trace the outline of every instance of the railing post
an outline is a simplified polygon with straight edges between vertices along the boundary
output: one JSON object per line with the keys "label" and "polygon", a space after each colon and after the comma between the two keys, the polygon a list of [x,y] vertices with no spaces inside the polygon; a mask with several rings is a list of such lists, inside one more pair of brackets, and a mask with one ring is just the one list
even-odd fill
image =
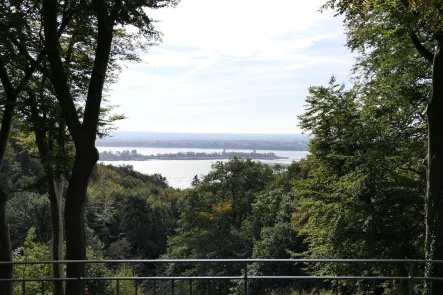
{"label": "railing post", "polygon": [[414,266],[413,262],[409,262],[409,295],[413,295],[414,279],[413,281],[414,273]]}
{"label": "railing post", "polygon": [[[303,282],[308,281],[309,288],[313,294],[320,294],[322,289],[328,289],[330,293],[335,295],[347,293],[358,294],[365,293],[375,295],[376,292],[383,292],[383,286],[390,289],[393,294],[404,292],[409,295],[416,295],[414,288],[421,286],[422,279],[428,282],[430,288],[432,288],[432,278],[421,278],[421,272],[417,269],[417,279],[415,279],[415,264],[431,263],[431,261],[423,260],[402,260],[374,260],[375,263],[395,263],[408,267],[408,275],[404,272],[398,277],[394,276],[390,277],[381,275],[375,276],[329,276],[322,278],[314,275],[310,276],[265,276],[261,277],[251,273],[252,280],[259,280],[261,291],[267,292],[267,287],[260,284],[261,280],[268,284],[268,288],[273,289],[277,292],[285,292],[292,289],[300,295],[305,287]],[[250,263],[272,262],[272,259],[248,260],[238,260],[234,259],[226,261],[238,266],[236,276],[230,277],[226,276],[210,277],[191,277],[183,275],[176,277],[158,277],[161,286],[156,287],[157,281],[154,277],[141,277],[137,278],[109,277],[104,279],[107,287],[114,286],[112,282],[116,281],[116,294],[120,294],[120,282],[134,281],[135,285],[131,287],[130,293],[134,292],[138,295],[139,285],[139,279],[142,288],[146,280],[150,294],[162,293],[166,291],[175,294],[183,292],[183,287],[190,295],[200,291],[209,295],[229,292],[231,285],[241,288],[241,282],[245,283],[243,295],[249,295],[249,275],[248,271]],[[46,278],[34,279],[18,278],[14,280],[2,280],[1,284],[7,281],[13,281],[19,289],[21,284],[22,291],[16,290],[22,295],[26,294],[26,287],[30,287],[29,282],[36,284],[37,293],[42,295],[51,293],[53,283],[61,279]],[[98,278],[81,277],[79,276],[71,280],[86,283]],[[225,260],[197,260],[183,261],[185,263],[200,263],[200,261],[212,263]],[[42,261],[35,261],[28,264],[50,264],[50,262]],[[161,263],[178,263],[182,261],[178,260],[168,260]],[[275,263],[286,262],[294,263],[290,260],[275,260]],[[88,263],[108,263],[104,261],[84,261]],[[365,260],[349,260],[356,263],[366,263]],[[127,260],[120,263],[138,263],[138,261]],[[336,261],[343,262],[335,259],[323,261],[328,263]],[[303,260],[309,262],[324,262],[320,260]],[[345,283],[349,281],[353,283],[341,286],[341,282]],[[174,281],[185,281],[183,285]],[[321,278],[325,283],[321,281],[314,281]],[[406,281],[408,285],[408,291],[406,291]],[[196,292],[192,289],[195,284]],[[185,283],[189,279],[189,286]],[[241,273],[242,269],[244,273],[242,277]],[[154,286],[152,290],[151,280]],[[46,283],[49,287],[46,291]],[[66,282],[69,278],[62,280]],[[253,292],[255,287],[253,282]]]}
{"label": "railing post", "polygon": [[249,263],[245,262],[244,269],[244,294],[247,295],[248,293],[248,264]]}

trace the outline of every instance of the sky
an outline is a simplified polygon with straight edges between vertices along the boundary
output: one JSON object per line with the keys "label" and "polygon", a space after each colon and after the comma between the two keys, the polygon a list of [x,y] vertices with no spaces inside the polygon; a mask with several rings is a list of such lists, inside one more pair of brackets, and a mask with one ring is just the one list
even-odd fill
{"label": "sky", "polygon": [[339,82],[347,82],[353,58],[345,46],[346,39],[341,19],[335,18],[333,12],[320,13],[319,9],[326,0],[182,0],[177,7],[155,11],[154,18],[159,21],[156,26],[163,34],[163,41],[160,45],[153,47],[144,55],[142,63],[128,65],[122,72],[119,80],[108,93],[111,104],[118,105],[117,112],[127,115],[127,119],[116,124],[119,130],[128,131],[185,132],[198,133],[242,133],[285,134],[302,133],[297,124],[297,116],[303,113],[309,86],[327,84],[333,74]]}

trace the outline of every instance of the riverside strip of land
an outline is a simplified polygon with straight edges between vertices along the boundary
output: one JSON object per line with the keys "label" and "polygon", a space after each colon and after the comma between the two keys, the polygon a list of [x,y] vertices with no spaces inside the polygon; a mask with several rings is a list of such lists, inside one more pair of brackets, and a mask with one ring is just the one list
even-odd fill
{"label": "riverside strip of land", "polygon": [[159,160],[220,160],[231,159],[235,157],[265,160],[288,159],[288,157],[282,157],[278,156],[271,152],[269,153],[257,153],[256,151],[248,152],[228,152],[224,150],[221,152],[208,153],[198,152],[185,152],[162,154],[150,155],[146,155],[138,154],[136,150],[125,150],[121,152],[103,151],[99,155],[101,161],[136,161]]}

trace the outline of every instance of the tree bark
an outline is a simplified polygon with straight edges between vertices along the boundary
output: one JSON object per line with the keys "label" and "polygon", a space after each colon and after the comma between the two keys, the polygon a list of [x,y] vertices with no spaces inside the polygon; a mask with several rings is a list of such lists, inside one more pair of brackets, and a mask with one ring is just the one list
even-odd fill
{"label": "tree bark", "polygon": [[[36,96],[33,90],[29,90],[28,93],[33,129],[35,136],[35,141],[38,148],[40,159],[45,172],[51,211],[52,233],[52,237],[50,245],[50,249],[53,261],[63,260],[63,228],[62,209],[61,205],[62,201],[64,179],[62,175],[55,175],[53,167],[56,163],[50,163],[50,154],[53,150],[53,146],[54,138],[51,136],[52,132],[48,132],[45,120],[39,117],[39,112],[37,104]],[[64,264],[53,264],[53,274],[54,278],[64,278]],[[54,281],[55,295],[64,295],[65,282],[61,281]],[[44,92],[45,79],[43,77],[42,82],[42,89],[40,89],[40,97],[42,101],[45,99]]]}
{"label": "tree bark", "polygon": [[[69,260],[84,260],[86,257],[84,217],[84,206],[89,179],[92,172],[93,168],[98,160],[98,152],[94,145],[85,145],[76,150],[76,153],[74,165],[66,196],[65,211],[66,248],[66,258]],[[79,295],[84,294],[85,286],[85,281],[80,280],[78,281],[68,281],[66,285],[66,295]],[[73,263],[67,265],[67,277],[72,278],[80,278],[85,276],[85,264],[81,263]]]}
{"label": "tree bark", "polygon": [[414,46],[421,56],[425,58],[428,62],[432,64],[433,63],[434,55],[434,54],[425,47],[421,42],[416,34],[412,31],[409,34],[411,40]]}
{"label": "tree bark", "polygon": [[[11,83],[3,61],[3,58],[0,54],[0,79],[2,83],[7,100],[6,101],[1,124],[0,135],[0,173],[1,171],[6,153],[8,141],[11,129],[14,111],[17,97],[16,92]],[[8,198],[7,193],[0,187],[0,261],[5,262],[12,262],[11,244],[7,219],[6,209]],[[0,265],[0,278],[7,279],[13,279],[13,267],[11,263],[10,265]],[[12,295],[13,287],[12,283],[0,283],[0,295]]]}
{"label": "tree bark", "polygon": [[[62,204],[63,185],[64,181],[61,179],[58,180],[53,177],[53,175],[47,175],[48,186],[50,205],[51,209],[52,231],[51,249],[52,257],[53,261],[63,260],[63,228],[62,209],[61,202]],[[53,268],[54,278],[64,278],[64,264],[53,264]],[[57,295],[63,295],[65,288],[65,283],[62,281],[54,281],[55,293]]]}
{"label": "tree bark", "polygon": [[[433,63],[432,92],[431,100],[427,107],[428,131],[427,178],[426,218],[426,258],[430,260],[443,260],[443,178],[442,172],[443,166],[443,134],[442,130],[443,122],[443,54],[442,50],[443,44],[443,34],[439,33],[436,38],[438,44]],[[429,263],[426,268],[426,275],[430,277],[443,277],[443,265]],[[427,293],[432,295],[443,294],[443,281],[434,281],[431,288],[429,283]]]}
{"label": "tree bark", "polygon": [[[0,188],[0,261],[12,261],[11,248],[10,238],[9,234],[9,230],[6,216],[7,194]],[[13,279],[13,268],[12,264],[10,265],[0,265],[0,279]],[[8,283],[0,283],[0,295],[13,295],[13,287],[12,283],[6,282]]]}
{"label": "tree bark", "polygon": [[[13,117],[18,96],[31,77],[36,67],[41,61],[43,57],[43,53],[39,53],[36,62],[32,65],[24,70],[24,76],[14,89],[8,74],[3,55],[0,54],[0,79],[6,99],[0,131],[0,173],[2,169],[12,125]],[[0,238],[0,261],[12,261],[10,236],[7,221],[6,208],[8,197],[5,191],[0,187]],[[13,268],[12,264],[8,266],[0,266],[0,278],[13,278]],[[11,283],[2,284],[0,284],[0,295],[12,295],[13,290]]]}
{"label": "tree bark", "polygon": [[[52,83],[66,123],[75,145],[75,154],[74,165],[72,169],[66,196],[65,211],[66,260],[84,260],[86,256],[86,249],[84,219],[84,206],[89,178],[98,159],[98,152],[95,146],[104,83],[111,50],[113,35],[113,27],[122,4],[121,1],[116,1],[109,14],[106,1],[102,0],[92,0],[92,6],[96,13],[98,30],[94,64],[92,69],[82,123],[80,123],[77,111],[71,92],[59,50],[58,29],[58,5],[57,0],[43,0],[43,10],[45,45],[52,74],[48,76]],[[82,295],[85,291],[85,281],[80,279],[66,282],[66,295]],[[81,263],[67,264],[67,278],[80,278],[85,276],[85,265]]]}

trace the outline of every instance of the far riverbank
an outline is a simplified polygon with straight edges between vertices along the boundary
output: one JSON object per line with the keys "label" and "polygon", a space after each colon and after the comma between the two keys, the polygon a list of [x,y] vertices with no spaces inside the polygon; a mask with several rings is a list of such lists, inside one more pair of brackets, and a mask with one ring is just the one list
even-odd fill
{"label": "far riverbank", "polygon": [[160,154],[160,153],[148,155],[139,153],[134,148],[133,150],[113,151],[101,151],[98,158],[103,161],[136,161],[159,160],[187,160],[185,161],[194,160],[228,160],[236,157],[245,159],[247,158],[255,160],[274,160],[289,159],[289,157],[281,157],[272,152],[262,153],[255,151],[250,152],[240,151],[228,151],[224,150],[220,152],[192,152],[192,151],[173,153],[168,153]]}
{"label": "far riverbank", "polygon": [[[104,164],[121,165],[132,165],[136,171],[148,174],[153,174],[158,173],[166,177],[169,184],[173,187],[183,189],[189,188],[193,178],[196,175],[202,177],[210,172],[212,164],[218,160],[196,160],[192,161],[180,160],[151,160],[149,161],[99,161]],[[294,161],[298,161],[310,154],[306,151],[287,151],[265,150],[257,150],[257,153],[267,153],[271,152],[285,159],[265,160],[255,160],[270,165],[275,165],[288,166]],[[193,149],[171,148],[148,148],[136,147],[138,153],[145,155],[175,153],[192,151],[197,153],[202,152],[210,153],[215,152],[220,152],[220,149]],[[134,149],[130,147],[98,147],[99,152],[112,150],[113,152]],[[219,160],[224,162],[229,160]]]}

